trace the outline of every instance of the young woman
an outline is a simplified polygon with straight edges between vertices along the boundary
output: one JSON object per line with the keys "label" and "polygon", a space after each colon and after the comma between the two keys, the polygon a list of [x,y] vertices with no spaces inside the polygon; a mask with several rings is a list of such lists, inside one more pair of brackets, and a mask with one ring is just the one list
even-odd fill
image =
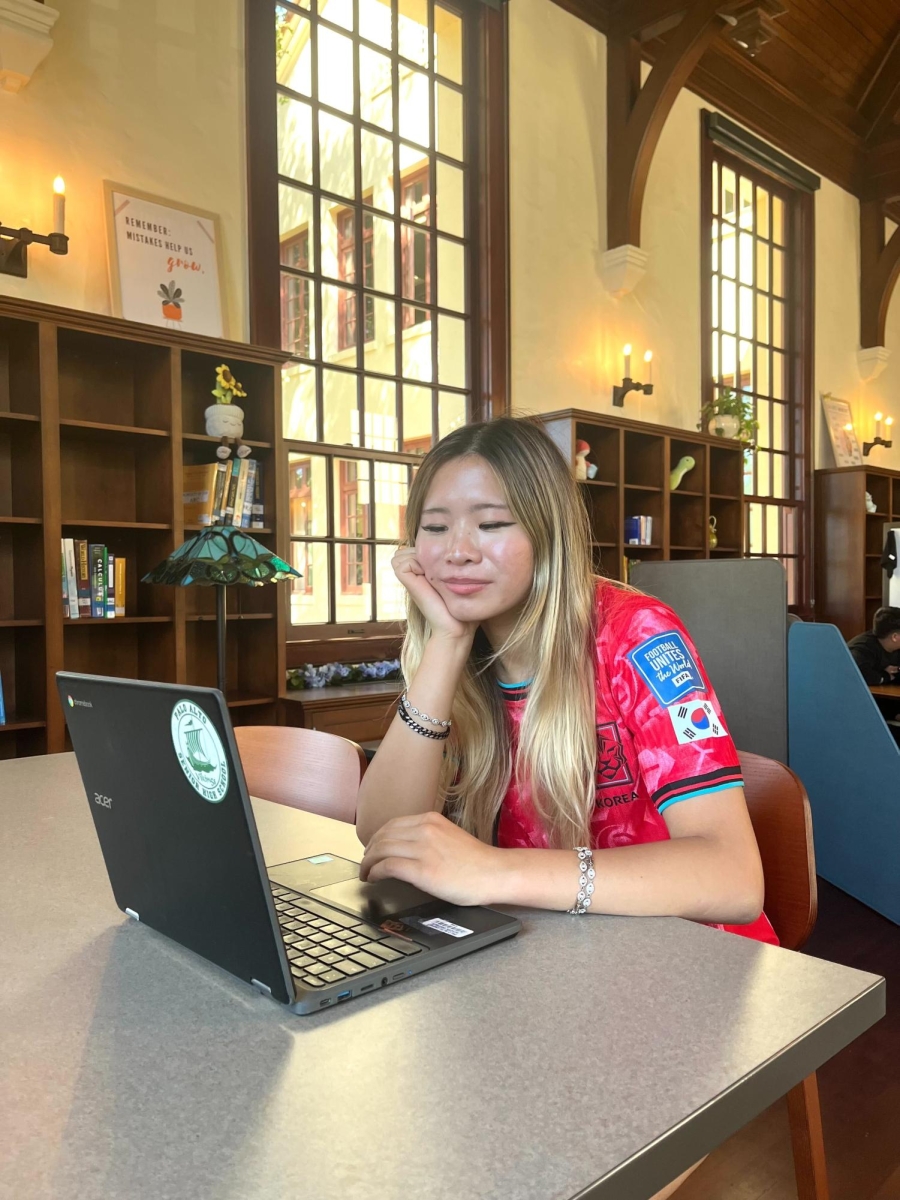
{"label": "young woman", "polygon": [[393,558],[395,572],[409,593],[409,620],[402,661],[408,691],[359,789],[357,829],[367,848],[360,873],[365,879],[401,878],[454,903],[524,905],[625,915],[675,915],[714,924],[766,941],[777,941],[762,911],[763,885],[760,860],[743,796],[738,759],[707,676],[685,628],[665,604],[592,574],[588,518],[570,470],[548,435],[532,420],[503,418],[455,430],[426,456],[411,488],[406,517],[408,544]]}
{"label": "young woman", "polygon": [[[406,515],[408,544],[393,557],[394,571],[409,593],[408,625],[401,663],[408,688],[359,790],[357,830],[365,846],[361,879],[400,878],[453,903],[526,905],[577,913],[681,916],[778,944],[762,909],[763,881],[759,855],[743,796],[739,760],[691,638],[673,612],[655,599],[593,575],[587,515],[570,468],[546,433],[532,420],[503,418],[455,430],[426,456],[412,486]],[[654,1199],[663,1200],[676,1190],[682,1175]]]}

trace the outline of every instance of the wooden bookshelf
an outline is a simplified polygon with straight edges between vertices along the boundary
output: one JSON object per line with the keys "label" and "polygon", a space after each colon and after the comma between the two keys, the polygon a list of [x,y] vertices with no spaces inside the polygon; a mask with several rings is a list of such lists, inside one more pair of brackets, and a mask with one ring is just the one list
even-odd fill
{"label": "wooden bookshelf", "polygon": [[[861,466],[819,470],[815,472],[815,607],[817,620],[835,624],[846,640],[871,628],[875,611],[882,606],[884,576],[880,564],[884,540],[884,524],[900,520],[900,472],[875,467]],[[868,490],[878,510],[872,514],[866,511],[865,494]]]}
{"label": "wooden bookshelf", "polygon": [[[641,561],[738,557],[743,555],[743,451],[739,443],[729,439],[576,410],[564,410],[540,416],[543,424],[568,461],[575,463],[575,443],[581,439],[592,447],[587,458],[599,468],[594,479],[579,483],[589,513],[597,570],[620,581],[625,575],[625,558]],[[646,514],[653,517],[651,545],[625,545],[625,517]],[[670,472],[685,454],[694,457],[695,465],[675,490],[670,487]],[[714,550],[709,547],[709,516],[716,516],[718,545]]]}
{"label": "wooden bookshelf", "polygon": [[[56,696],[55,673],[60,669],[214,686],[216,654],[213,589],[164,587],[139,583],[140,578],[192,534],[182,523],[182,471],[184,464],[214,461],[217,439],[205,435],[203,411],[212,398],[216,366],[226,361],[249,394],[244,402],[246,440],[262,465],[266,528],[251,533],[265,545],[285,557],[288,543],[284,515],[285,467],[276,451],[281,439],[280,352],[0,296],[0,663],[8,721],[0,729],[0,758],[66,750],[66,724]],[[276,722],[278,698],[285,692],[285,586],[229,588],[227,699],[235,722]],[[126,562],[126,616],[114,619],[64,619],[61,599],[60,540],[63,535],[103,543]]]}

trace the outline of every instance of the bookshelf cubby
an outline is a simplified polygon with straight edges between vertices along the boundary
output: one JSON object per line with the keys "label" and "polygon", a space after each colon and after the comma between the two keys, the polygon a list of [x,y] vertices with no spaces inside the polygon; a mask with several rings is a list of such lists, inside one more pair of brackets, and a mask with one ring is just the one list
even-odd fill
{"label": "bookshelf cubby", "polygon": [[[205,434],[204,409],[213,402],[216,366],[226,362],[244,386],[245,439],[260,465],[267,527],[251,534],[284,557],[288,542],[283,520],[284,469],[275,450],[281,439],[280,352],[0,296],[0,666],[8,721],[0,727],[0,758],[60,751],[68,747],[64,718],[56,695],[55,674],[60,669],[185,683],[216,684],[214,589],[153,586],[138,581],[197,529],[182,524],[182,471],[185,464],[214,461],[218,440]],[[228,664],[226,697],[236,723],[277,720],[277,700],[284,690],[285,589],[278,585],[228,589]],[[100,543],[126,562],[126,612],[115,619],[64,618],[61,597],[60,539],[64,536]]]}
{"label": "bookshelf cubby", "polygon": [[[594,479],[579,482],[591,523],[595,569],[621,581],[626,571],[625,558],[638,561],[742,556],[743,550],[743,451],[739,443],[698,433],[575,410],[564,410],[543,415],[539,418],[568,461],[575,463],[575,443],[580,440],[591,446],[587,459],[598,467]],[[650,545],[627,545],[624,538],[625,518],[639,514],[654,518]],[[675,490],[670,487],[670,471],[688,454],[696,462]],[[718,543],[716,549],[709,548],[709,516],[716,516]]]}
{"label": "bookshelf cubby", "polygon": [[[883,575],[880,564],[883,548],[885,523],[900,522],[900,472],[876,467],[860,466],[817,470],[815,474],[815,553],[816,615],[818,620],[835,624],[846,639],[871,628],[875,611],[882,606]],[[877,510],[873,513],[866,512],[865,492],[870,493]]]}

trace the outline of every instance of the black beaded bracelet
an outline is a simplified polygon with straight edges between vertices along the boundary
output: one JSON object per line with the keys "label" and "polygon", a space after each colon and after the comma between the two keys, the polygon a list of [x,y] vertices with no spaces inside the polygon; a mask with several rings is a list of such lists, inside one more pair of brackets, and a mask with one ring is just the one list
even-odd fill
{"label": "black beaded bracelet", "polygon": [[432,740],[445,740],[449,737],[450,731],[448,730],[441,732],[430,730],[421,725],[412,719],[402,705],[398,707],[398,713],[402,721],[414,732]]}

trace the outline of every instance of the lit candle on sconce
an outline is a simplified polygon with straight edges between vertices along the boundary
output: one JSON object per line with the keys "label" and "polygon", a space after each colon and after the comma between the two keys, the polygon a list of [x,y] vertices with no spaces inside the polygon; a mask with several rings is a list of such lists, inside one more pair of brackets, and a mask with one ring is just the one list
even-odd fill
{"label": "lit candle on sconce", "polygon": [[644,355],[644,361],[646,365],[646,369],[647,377],[645,382],[652,385],[653,379],[653,351],[648,349]]}
{"label": "lit candle on sconce", "polygon": [[64,235],[65,229],[65,183],[63,177],[57,176],[53,182],[53,223],[52,232]]}
{"label": "lit candle on sconce", "polygon": [[623,378],[628,379],[631,377],[631,363],[632,345],[628,343],[623,346],[624,365]]}
{"label": "lit candle on sconce", "polygon": [[875,437],[880,438],[882,434],[882,425],[883,415],[881,411],[876,412],[874,417],[875,425]]}
{"label": "lit candle on sconce", "polygon": [[885,420],[885,425],[889,431],[894,422],[893,417],[889,416]]}

